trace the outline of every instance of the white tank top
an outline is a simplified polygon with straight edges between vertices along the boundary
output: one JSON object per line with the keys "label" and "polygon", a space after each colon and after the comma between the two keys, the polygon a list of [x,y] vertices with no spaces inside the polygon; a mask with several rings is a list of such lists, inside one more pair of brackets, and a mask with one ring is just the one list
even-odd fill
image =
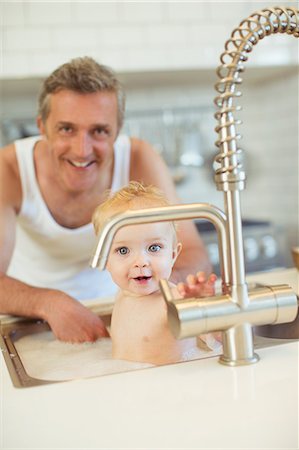
{"label": "white tank top", "polygon": [[[17,217],[16,238],[16,243],[13,255],[8,270],[8,275],[33,286],[51,288],[61,290],[79,300],[110,296],[114,295],[117,289],[108,272],[89,268],[89,262],[96,243],[96,237],[91,223],[75,229],[69,229],[60,225],[54,220],[43,199],[36,178],[33,155],[34,146],[41,138],[37,136],[15,141],[16,154],[19,166],[23,196],[21,210]],[[114,145],[114,170],[111,189],[115,191],[128,184],[129,180],[130,160],[131,149],[130,140],[126,135],[120,135]]]}

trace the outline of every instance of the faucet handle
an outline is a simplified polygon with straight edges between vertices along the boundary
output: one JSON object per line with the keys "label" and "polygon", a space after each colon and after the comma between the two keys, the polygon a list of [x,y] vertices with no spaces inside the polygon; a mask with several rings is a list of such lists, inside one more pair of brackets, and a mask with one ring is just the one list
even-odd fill
{"label": "faucet handle", "polygon": [[165,299],[167,303],[172,303],[174,300],[169,283],[168,282],[166,279],[161,279],[159,282],[160,288],[164,298]]}

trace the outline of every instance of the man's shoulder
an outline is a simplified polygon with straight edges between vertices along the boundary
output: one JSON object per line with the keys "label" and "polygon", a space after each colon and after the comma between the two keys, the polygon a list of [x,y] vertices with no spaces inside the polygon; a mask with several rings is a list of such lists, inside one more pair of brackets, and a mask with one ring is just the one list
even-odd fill
{"label": "man's shoulder", "polygon": [[1,169],[4,170],[8,170],[14,172],[16,171],[14,170],[18,170],[15,147],[14,143],[12,143],[5,146],[0,149],[0,159]]}
{"label": "man's shoulder", "polygon": [[13,143],[0,149],[0,180],[2,188],[1,189],[2,195],[6,193],[7,195],[9,192],[9,197],[10,201],[15,204],[16,209],[19,205],[21,196],[21,184],[20,179],[19,168],[16,155],[15,146]]}
{"label": "man's shoulder", "polygon": [[153,152],[154,152],[152,148],[149,143],[138,138],[132,137],[130,138],[131,144],[130,171],[130,178],[134,180],[139,181],[144,180],[145,175],[149,172],[151,164],[154,158]]}
{"label": "man's shoulder", "polygon": [[2,153],[2,152],[6,152],[4,153],[8,152],[16,150],[15,149],[15,144],[13,143],[9,143],[11,144],[8,144],[5,146],[1,148],[0,149],[0,157]]}
{"label": "man's shoulder", "polygon": [[153,148],[150,143],[142,139],[135,137],[130,137],[131,148],[131,152],[134,154],[138,154],[142,151],[144,150],[146,151],[153,150]]}
{"label": "man's shoulder", "polygon": [[134,165],[138,165],[141,164],[142,166],[146,165],[152,161],[155,161],[157,157],[158,159],[158,154],[157,152],[152,145],[148,142],[139,138],[133,137],[130,138],[131,144],[131,160]]}

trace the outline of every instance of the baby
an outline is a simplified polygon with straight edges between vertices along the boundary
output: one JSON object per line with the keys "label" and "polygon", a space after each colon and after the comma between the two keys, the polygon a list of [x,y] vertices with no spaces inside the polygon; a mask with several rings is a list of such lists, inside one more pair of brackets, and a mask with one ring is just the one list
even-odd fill
{"label": "baby", "polygon": [[[159,288],[159,279],[170,279],[173,266],[180,253],[182,246],[177,240],[176,225],[172,222],[156,222],[151,223],[125,226],[118,231],[114,238],[107,263],[107,269],[120,289],[116,297],[112,315],[111,324],[112,353],[114,358],[147,363],[157,365],[181,361],[199,356],[196,338],[177,340],[169,330],[167,319],[167,310],[165,302]],[[99,234],[104,224],[115,214],[131,210],[169,205],[168,201],[157,188],[150,186],[144,186],[136,182],[131,182],[128,186],[115,193],[102,204],[96,208],[92,219],[96,233]],[[216,277],[213,273],[207,280],[202,272],[195,276],[190,274],[187,278],[187,283],[180,283],[176,286],[171,284],[175,298],[190,296],[194,295],[203,296],[213,295]]]}

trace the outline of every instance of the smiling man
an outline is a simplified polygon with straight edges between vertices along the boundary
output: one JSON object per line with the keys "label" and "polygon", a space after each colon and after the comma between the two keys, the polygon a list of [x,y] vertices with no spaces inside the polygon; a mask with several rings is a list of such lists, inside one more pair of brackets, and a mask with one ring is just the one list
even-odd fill
{"label": "smiling man", "polygon": [[[179,203],[170,175],[164,162],[149,144],[139,139],[119,134],[124,119],[125,97],[121,86],[114,73],[108,68],[99,64],[89,57],[75,59],[59,67],[44,81],[39,100],[39,114],[37,119],[40,135],[16,141],[0,151],[0,312],[41,318],[47,321],[58,339],[73,342],[93,341],[106,334],[104,323],[77,300],[113,295],[116,288],[108,273],[90,269],[88,265],[95,243],[91,220],[93,210],[103,201],[107,188],[116,191],[133,180],[155,185],[163,191],[171,203]],[[189,273],[200,270],[211,271],[205,250],[193,224],[189,222],[181,222],[179,238],[184,249],[175,267],[176,282],[183,278]]]}

